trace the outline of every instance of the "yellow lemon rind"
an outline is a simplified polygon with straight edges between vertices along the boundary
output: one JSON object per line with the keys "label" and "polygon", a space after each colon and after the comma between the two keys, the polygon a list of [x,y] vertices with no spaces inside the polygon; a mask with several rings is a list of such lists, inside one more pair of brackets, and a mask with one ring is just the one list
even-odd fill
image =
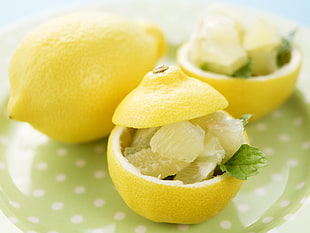
{"label": "yellow lemon rind", "polygon": [[236,118],[238,118],[245,114],[253,114],[251,121],[256,120],[268,114],[285,102],[294,91],[302,62],[302,54],[299,48],[295,46],[292,52],[292,57],[290,62],[279,69],[275,72],[268,75],[252,77],[247,79],[237,78],[233,78],[229,76],[223,75],[201,70],[200,68],[191,63],[188,58],[189,50],[189,44],[185,43],[177,52],[177,63],[183,70],[187,74],[211,85],[220,92],[227,98],[229,105],[226,111]]}
{"label": "yellow lemon rind", "polygon": [[[154,75],[151,71],[145,76],[140,85],[128,94],[117,107],[114,113],[112,121],[116,125],[138,128],[147,128],[165,125],[191,119],[210,114],[216,111],[225,109],[228,103],[225,97],[211,86],[194,78],[186,76],[180,68],[171,66],[167,74]],[[174,76],[178,76],[177,81],[174,80]]]}
{"label": "yellow lemon rind", "polygon": [[183,184],[177,181],[173,181],[161,180],[155,177],[141,175],[138,169],[129,163],[126,158],[122,155],[121,148],[122,137],[128,128],[120,126],[116,126],[111,133],[108,143],[108,150],[107,155],[109,172],[113,182],[117,190],[127,205],[137,213],[146,218],[156,222],[164,222],[186,224],[193,224],[200,223],[214,216],[223,210],[235,196],[239,190],[243,181],[237,179],[226,174],[220,175],[212,179],[193,184]]}

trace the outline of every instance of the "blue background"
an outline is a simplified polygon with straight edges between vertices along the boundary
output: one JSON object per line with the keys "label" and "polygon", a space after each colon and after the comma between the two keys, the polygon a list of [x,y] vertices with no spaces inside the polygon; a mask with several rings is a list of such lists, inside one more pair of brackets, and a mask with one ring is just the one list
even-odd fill
{"label": "blue background", "polygon": [[[42,0],[0,0],[0,30],[18,22],[46,13],[82,5],[107,1],[113,1],[111,0]],[[275,14],[279,16],[284,17],[310,28],[310,0],[214,0],[213,2],[218,2],[241,5],[259,9],[262,11]],[[211,2],[210,0],[203,0],[201,1]],[[148,1],[157,1],[155,0],[145,0]]]}

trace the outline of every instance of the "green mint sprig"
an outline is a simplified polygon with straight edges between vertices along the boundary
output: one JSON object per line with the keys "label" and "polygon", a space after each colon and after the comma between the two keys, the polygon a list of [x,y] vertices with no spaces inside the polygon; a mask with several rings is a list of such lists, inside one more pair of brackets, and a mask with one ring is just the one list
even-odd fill
{"label": "green mint sprig", "polygon": [[280,67],[281,67],[289,62],[291,57],[292,45],[293,40],[297,31],[297,29],[294,29],[285,37],[282,38],[281,44],[278,50],[277,57],[277,66]]}
{"label": "green mint sprig", "polygon": [[247,180],[248,177],[251,176],[258,174],[258,169],[267,165],[268,165],[268,160],[265,154],[257,148],[249,145],[247,144],[243,144],[233,156],[224,164],[220,164],[220,168],[223,172],[227,172],[230,175],[238,179],[243,180]]}
{"label": "green mint sprig", "polygon": [[240,119],[242,122],[244,127],[245,126],[248,124],[249,120],[253,115],[251,114],[245,114],[241,116]]}

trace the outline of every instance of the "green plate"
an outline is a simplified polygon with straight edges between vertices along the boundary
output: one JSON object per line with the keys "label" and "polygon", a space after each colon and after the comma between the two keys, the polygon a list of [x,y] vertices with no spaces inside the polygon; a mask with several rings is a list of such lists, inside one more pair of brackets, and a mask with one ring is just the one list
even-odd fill
{"label": "green plate", "polygon": [[[270,160],[270,166],[261,170],[260,174],[246,181],[241,190],[225,210],[215,217],[204,223],[196,225],[162,224],[149,221],[131,211],[124,203],[114,188],[107,170],[106,155],[106,139],[83,145],[73,145],[61,143],[50,139],[35,130],[27,124],[10,121],[6,114],[6,106],[9,94],[7,71],[9,60],[18,43],[28,31],[40,23],[60,14],[81,10],[105,12],[114,12],[131,17],[146,18],[158,23],[165,33],[169,44],[169,53],[160,63],[174,64],[175,49],[187,39],[197,18],[208,4],[204,2],[172,0],[168,1],[159,1],[107,2],[97,5],[92,5],[40,17],[8,29],[0,34],[0,209],[0,218],[1,232],[52,233],[143,233],[160,232],[251,233],[266,232],[273,233],[304,232],[309,226],[306,216],[310,214],[309,198],[310,194],[310,134],[310,92],[307,88],[310,84],[310,67],[303,66],[296,90],[285,104],[263,119],[248,126],[248,132],[253,145],[258,146],[266,152]],[[300,26],[296,39],[304,52],[304,64],[310,63],[310,31]],[[296,27],[295,23],[274,17],[268,16],[282,31],[289,31]],[[248,9],[243,12],[259,14],[258,12]]]}

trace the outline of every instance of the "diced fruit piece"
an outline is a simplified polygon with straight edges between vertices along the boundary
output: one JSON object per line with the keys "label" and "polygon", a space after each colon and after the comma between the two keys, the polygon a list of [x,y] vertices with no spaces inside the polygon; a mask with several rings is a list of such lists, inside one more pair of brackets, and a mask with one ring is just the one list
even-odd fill
{"label": "diced fruit piece", "polygon": [[205,138],[204,144],[204,148],[202,152],[199,156],[200,157],[214,157],[214,160],[216,160],[218,164],[219,163],[222,161],[225,156],[225,151],[220,142],[218,138],[211,135],[207,134]]}
{"label": "diced fruit piece", "polygon": [[196,160],[195,160],[182,170],[178,173],[176,175],[174,179],[182,181],[185,184],[195,183],[212,177],[214,170],[217,165],[218,159],[214,156],[198,156]]}
{"label": "diced fruit piece", "polygon": [[243,143],[245,143],[244,130],[243,122],[241,120],[237,119],[228,119],[230,120],[220,121],[212,121],[208,126],[208,133],[206,137],[214,136],[218,138],[222,147],[225,149],[225,157],[222,162],[223,163],[224,163],[232,157],[234,153],[238,150]]}
{"label": "diced fruit piece", "polygon": [[206,70],[224,74],[231,75],[243,66],[245,65],[248,59],[245,50],[241,47],[240,26],[231,18],[220,14],[208,13],[201,21],[194,33],[191,44],[190,58],[192,62]]}
{"label": "diced fruit piece", "polygon": [[141,174],[153,176],[161,178],[164,178],[171,175],[174,175],[185,167],[189,165],[189,163],[171,158],[164,157],[159,155],[158,153],[154,152],[149,148],[147,148],[135,153],[129,154],[126,157],[128,161],[140,170]]}
{"label": "diced fruit piece", "polygon": [[257,19],[254,24],[245,31],[243,46],[246,50],[252,59],[252,67],[254,75],[263,75],[268,74],[276,70],[277,68],[276,58],[277,52],[276,52],[281,43],[281,38],[279,34],[273,26],[269,23],[262,19]]}
{"label": "diced fruit piece", "polygon": [[136,131],[133,137],[131,145],[133,147],[140,147],[145,148],[150,147],[150,141],[153,136],[155,133],[159,128],[160,127],[154,127],[150,128],[140,129]]}
{"label": "diced fruit piece", "polygon": [[[175,180],[179,180],[186,184],[198,182],[212,177],[215,167],[221,162],[225,155],[225,151],[219,142],[218,138],[211,136],[207,137],[206,135],[204,143],[204,150],[192,163],[176,174]],[[214,115],[213,113],[209,115]]]}
{"label": "diced fruit piece", "polygon": [[240,42],[238,27],[235,21],[231,18],[224,15],[209,12],[203,17],[195,30],[194,35],[194,39],[201,39],[207,42],[224,44],[225,43],[239,44]]}
{"label": "diced fruit piece", "polygon": [[204,130],[207,132],[208,128],[207,126],[210,121],[219,120],[224,120],[228,117],[227,116],[224,112],[220,111],[219,111],[212,113],[202,117],[196,118],[189,121],[192,123],[198,125]]}
{"label": "diced fruit piece", "polygon": [[199,62],[202,69],[217,73],[225,74],[227,75],[231,75],[234,73],[247,63],[248,57],[244,49],[238,44],[230,44],[210,43],[206,43],[200,48],[199,55],[200,59]]}
{"label": "diced fruit piece", "polygon": [[152,138],[150,143],[152,151],[158,153],[162,156],[167,158],[181,160],[186,162],[190,162],[194,161],[197,156],[203,151],[205,131],[198,126],[193,124],[188,121],[183,121],[181,122],[175,123],[163,126],[156,132]]}

